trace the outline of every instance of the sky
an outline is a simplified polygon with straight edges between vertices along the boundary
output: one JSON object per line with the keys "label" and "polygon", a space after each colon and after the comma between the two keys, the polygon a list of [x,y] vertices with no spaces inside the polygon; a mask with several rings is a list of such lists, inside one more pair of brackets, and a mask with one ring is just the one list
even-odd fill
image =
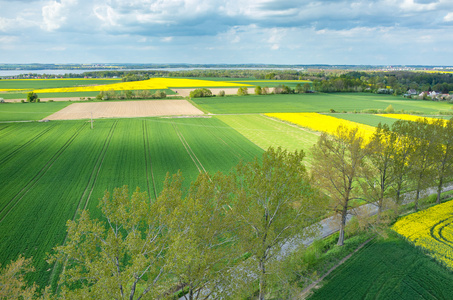
{"label": "sky", "polygon": [[453,0],[371,0],[367,1],[317,0],[117,0],[0,0],[0,63],[159,63],[234,64],[252,63],[277,64],[384,65],[453,65]]}

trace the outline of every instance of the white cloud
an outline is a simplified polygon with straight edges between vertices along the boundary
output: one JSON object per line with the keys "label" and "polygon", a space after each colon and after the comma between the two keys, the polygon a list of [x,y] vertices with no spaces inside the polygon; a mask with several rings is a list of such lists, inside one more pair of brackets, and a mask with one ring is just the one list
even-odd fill
{"label": "white cloud", "polygon": [[165,37],[161,39],[162,42],[166,42],[167,43],[172,41],[173,39],[173,37],[169,36],[171,37]]}
{"label": "white cloud", "polygon": [[445,16],[443,20],[446,22],[452,22],[453,20],[453,12],[448,13],[446,16]]}
{"label": "white cloud", "polygon": [[49,2],[48,4],[42,7],[42,11],[43,23],[41,26],[42,29],[48,31],[53,31],[58,29],[64,24],[68,17],[71,13],[71,7],[77,6],[77,0],[61,0],[60,2],[54,1]]}

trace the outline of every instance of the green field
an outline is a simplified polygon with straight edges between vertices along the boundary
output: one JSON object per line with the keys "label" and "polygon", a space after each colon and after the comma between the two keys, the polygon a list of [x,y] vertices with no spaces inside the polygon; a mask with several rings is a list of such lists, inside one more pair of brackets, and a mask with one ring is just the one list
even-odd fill
{"label": "green field", "polygon": [[15,79],[6,79],[0,80],[0,91],[3,89],[29,89],[58,88],[67,87],[84,86],[91,85],[110,84],[118,82],[121,82],[121,79],[79,79],[73,78],[75,79],[21,79],[23,80]]}
{"label": "green field", "polygon": [[93,131],[86,121],[69,121],[42,123],[18,123],[0,124],[0,174],[2,189],[0,196],[0,263],[4,264],[21,253],[28,257],[33,256],[37,270],[32,279],[42,286],[47,285],[51,278],[55,280],[57,272],[44,261],[46,254],[55,246],[63,243],[65,236],[65,224],[68,219],[73,219],[79,210],[87,207],[95,216],[99,216],[97,205],[105,190],[109,190],[127,184],[134,190],[137,185],[147,192],[152,200],[160,191],[166,172],[174,173],[181,169],[187,184],[194,179],[200,171],[227,171],[242,159],[250,160],[264,151],[216,118],[174,119],[145,118],[139,119],[97,120]]}
{"label": "green field", "polygon": [[453,294],[453,273],[437,263],[418,249],[402,239],[392,235],[384,240],[373,241],[367,245],[334,271],[321,282],[322,287],[314,292],[310,299],[404,299],[450,299]]}
{"label": "green field", "polygon": [[397,119],[388,118],[375,115],[371,114],[356,114],[338,113],[335,113],[331,114],[325,114],[336,118],[338,118],[343,119],[376,127],[379,123],[384,124],[391,126],[395,121],[396,123]]}
{"label": "green field", "polygon": [[40,120],[66,107],[72,103],[70,102],[55,102],[43,103],[0,103],[0,122],[7,121],[13,121],[36,120]]}
{"label": "green field", "polygon": [[265,150],[272,146],[273,147],[281,147],[289,151],[302,150],[306,153],[306,160],[309,164],[311,161],[311,152],[310,148],[317,142],[319,136],[315,133],[296,126],[292,126],[277,120],[261,115],[222,115],[216,117],[218,118],[239,132],[251,141],[260,147]]}
{"label": "green field", "polygon": [[416,100],[406,100],[400,96],[393,96],[364,93],[341,93],[329,94],[313,93],[315,94],[269,95],[264,95],[260,96],[252,95],[237,97],[230,97],[198,98],[192,99],[195,103],[204,109],[212,113],[219,114],[250,113],[272,113],[295,112],[329,112],[331,108],[339,112],[345,111],[350,112],[359,111],[370,109],[384,109],[391,104],[396,111],[403,110],[407,112],[413,111],[420,112],[427,114],[434,114],[440,111],[451,111],[451,104],[430,101]]}

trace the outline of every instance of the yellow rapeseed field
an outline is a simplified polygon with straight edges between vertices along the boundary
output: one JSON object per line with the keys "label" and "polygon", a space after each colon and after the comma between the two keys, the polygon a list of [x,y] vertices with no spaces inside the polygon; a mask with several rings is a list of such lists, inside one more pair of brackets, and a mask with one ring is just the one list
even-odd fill
{"label": "yellow rapeseed field", "polygon": [[370,139],[375,131],[375,127],[370,126],[354,122],[325,115],[317,113],[268,113],[267,116],[276,118],[317,131],[325,132],[330,134],[334,134],[339,126],[341,125],[345,127],[350,128],[358,127],[360,131],[366,140]]}
{"label": "yellow rapeseed field", "polygon": [[392,229],[409,240],[417,246],[419,246],[429,251],[431,256],[447,265],[448,267],[453,269],[453,210],[453,201],[450,201],[404,217],[399,220],[393,225]]}
{"label": "yellow rapeseed field", "polygon": [[204,87],[227,87],[248,86],[252,86],[247,84],[240,84],[221,81],[214,81],[190,79],[157,78],[152,78],[152,79],[141,81],[124,82],[102,85],[75,87],[61,88],[39,89],[33,91],[36,93],[53,93],[76,92],[101,91],[116,90],[114,91],[133,90],[141,90],[158,89],[179,88]]}

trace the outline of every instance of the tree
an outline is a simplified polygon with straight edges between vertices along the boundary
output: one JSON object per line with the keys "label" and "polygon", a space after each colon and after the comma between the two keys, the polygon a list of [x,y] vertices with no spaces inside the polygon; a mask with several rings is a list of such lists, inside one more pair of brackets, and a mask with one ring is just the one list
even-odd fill
{"label": "tree", "polygon": [[240,87],[237,92],[237,95],[240,96],[244,96],[248,95],[248,88],[246,87]]}
{"label": "tree", "polygon": [[344,244],[344,238],[346,219],[351,200],[356,199],[359,194],[359,179],[365,168],[364,159],[366,155],[364,139],[362,135],[358,132],[358,128],[349,129],[340,125],[333,136],[322,133],[316,145],[312,148],[313,160],[312,172],[318,186],[325,191],[327,195],[331,197],[331,209],[340,216],[339,237],[337,244],[341,246]]}
{"label": "tree", "polygon": [[190,92],[189,96],[192,98],[209,97],[213,96],[211,90],[204,88],[200,88],[202,89],[196,89]]}
{"label": "tree", "polygon": [[366,159],[369,163],[366,168],[364,168],[363,178],[360,182],[366,201],[378,207],[377,220],[379,222],[386,198],[390,196],[392,192],[391,188],[394,183],[395,175],[393,165],[396,151],[398,151],[396,141],[398,138],[397,134],[391,131],[388,125],[379,123],[370,141],[365,147],[367,154]]}
{"label": "tree", "polygon": [[304,83],[303,87],[302,88],[303,92],[308,93],[310,91],[311,87],[309,83]]}
{"label": "tree", "polygon": [[33,92],[29,92],[27,95],[27,102],[33,103],[31,102],[36,102],[38,98],[38,95],[37,94]]}
{"label": "tree", "polygon": [[432,124],[433,131],[432,134],[435,140],[434,146],[435,150],[433,151],[434,159],[433,159],[435,170],[437,182],[437,196],[436,203],[440,205],[440,197],[443,187],[446,178],[450,178],[453,174],[453,118],[448,121],[446,121],[439,119],[433,121]]}
{"label": "tree", "polygon": [[411,159],[414,149],[414,145],[412,142],[412,137],[407,133],[411,131],[412,122],[403,120],[399,120],[393,123],[391,132],[394,134],[392,140],[395,146],[395,152],[393,156],[393,161],[391,165],[391,171],[394,176],[392,189],[395,197],[395,201],[397,205],[401,204],[402,199],[401,198],[402,193],[408,185],[409,181],[409,174],[411,171],[413,162]]}
{"label": "tree", "polygon": [[419,118],[416,122],[412,122],[408,132],[406,134],[412,138],[412,143],[414,151],[411,154],[410,158],[412,167],[410,170],[409,175],[415,186],[416,192],[416,196],[414,202],[414,209],[418,211],[418,201],[422,190],[430,186],[432,182],[432,177],[435,176],[434,162],[435,140],[433,133],[434,128],[426,118]]}
{"label": "tree", "polygon": [[262,90],[261,86],[256,86],[255,89],[255,95],[261,95],[262,94]]}
{"label": "tree", "polygon": [[28,286],[26,281],[24,277],[27,273],[35,271],[32,265],[32,258],[25,259],[21,254],[16,261],[13,261],[4,268],[0,270],[0,299],[30,299],[34,298],[37,287],[35,284]]}
{"label": "tree", "polygon": [[240,227],[238,232],[243,250],[251,253],[258,266],[259,292],[259,299],[264,299],[267,283],[267,263],[280,252],[282,245],[296,236],[302,238],[315,235],[316,231],[313,225],[317,216],[316,211],[320,204],[315,192],[311,186],[305,167],[302,162],[305,153],[299,152],[289,153],[285,150],[269,148],[263,155],[261,163],[258,159],[248,163],[240,163],[235,170],[234,174],[235,190],[230,208]]}
{"label": "tree", "polygon": [[[218,173],[213,176],[201,172],[196,181],[192,183],[186,197],[175,200],[172,211],[169,217],[169,247],[165,255],[169,258],[168,269],[178,280],[179,286],[184,287],[185,299],[206,299],[226,292],[230,286],[231,273],[229,270],[242,254],[234,244],[237,242],[237,236],[234,231],[236,223],[231,214],[227,212],[226,208],[229,203],[231,188],[231,176]],[[182,178],[177,174],[169,187],[175,187],[176,192],[181,186]]]}
{"label": "tree", "polygon": [[89,298],[96,299],[115,299],[128,297],[132,299],[140,299],[149,293],[156,295],[163,292],[159,288],[159,283],[165,267],[164,253],[167,235],[164,234],[165,227],[162,221],[162,214],[167,213],[160,206],[159,200],[150,204],[147,194],[136,190],[130,197],[127,185],[114,190],[113,195],[107,192],[101,200],[99,206],[103,214],[105,221],[101,221],[91,218],[89,212],[84,210],[76,221],[67,221],[67,239],[65,245],[54,248],[54,254],[49,258],[49,263],[58,262],[64,265],[64,270],[60,276],[60,283],[63,297],[71,299]]}

